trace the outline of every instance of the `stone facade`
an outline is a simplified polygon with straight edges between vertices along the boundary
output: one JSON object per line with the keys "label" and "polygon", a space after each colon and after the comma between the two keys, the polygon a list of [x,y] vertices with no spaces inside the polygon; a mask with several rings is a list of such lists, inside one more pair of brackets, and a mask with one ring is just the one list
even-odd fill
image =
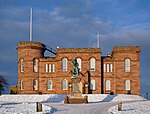
{"label": "stone facade", "polygon": [[[18,55],[18,94],[40,94],[38,93],[46,94],[69,94],[72,88],[71,84],[71,80],[72,72],[71,73],[72,65],[72,59],[76,58],[80,58],[81,62],[81,69],[80,73],[81,81],[80,89],[81,93],[93,94],[110,93],[119,94],[123,93],[140,94],[140,47],[134,46],[130,47],[114,47],[112,52],[107,56],[101,56],[101,48],[68,48],[56,49],[56,57],[45,57],[44,54],[46,47],[44,44],[37,42],[20,42],[17,47]],[[125,59],[130,59],[130,71],[125,73]],[[67,68],[64,72],[62,67],[63,67],[62,62],[63,58],[67,59],[67,66],[64,66]],[[91,63],[91,59],[95,59],[94,65],[94,69],[91,70]],[[67,80],[66,89],[63,89],[63,80]],[[130,81],[127,88],[126,87],[125,83],[126,79]],[[48,86],[48,80],[52,81],[49,88]],[[50,71],[47,71],[46,65],[50,65],[49,68]],[[110,83],[106,86],[106,82],[108,79]],[[90,82],[94,79],[94,83]],[[33,61],[36,59],[38,61]]]}

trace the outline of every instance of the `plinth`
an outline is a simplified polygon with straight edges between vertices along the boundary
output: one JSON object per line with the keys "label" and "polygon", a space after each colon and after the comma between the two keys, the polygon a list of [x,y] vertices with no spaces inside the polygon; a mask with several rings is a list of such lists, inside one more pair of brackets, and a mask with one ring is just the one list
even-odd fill
{"label": "plinth", "polygon": [[88,103],[88,97],[86,96],[82,96],[82,94],[79,88],[80,88],[81,84],[80,85],[81,79],[79,76],[76,76],[71,78],[72,81],[71,84],[72,82],[71,87],[72,87],[70,96],[66,96],[64,99],[64,103],[67,104],[79,104]]}

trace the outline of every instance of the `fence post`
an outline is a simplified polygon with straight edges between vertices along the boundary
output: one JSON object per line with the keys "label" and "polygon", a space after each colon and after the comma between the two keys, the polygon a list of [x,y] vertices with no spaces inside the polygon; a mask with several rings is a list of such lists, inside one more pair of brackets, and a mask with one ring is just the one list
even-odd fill
{"label": "fence post", "polygon": [[42,112],[42,104],[38,102],[36,102],[36,112]]}
{"label": "fence post", "polygon": [[119,102],[118,103],[118,111],[122,111],[122,101],[121,101]]}

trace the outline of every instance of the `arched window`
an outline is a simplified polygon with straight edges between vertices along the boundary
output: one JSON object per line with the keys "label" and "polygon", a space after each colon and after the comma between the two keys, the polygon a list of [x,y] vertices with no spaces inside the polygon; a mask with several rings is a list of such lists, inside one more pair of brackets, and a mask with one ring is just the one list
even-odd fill
{"label": "arched window", "polygon": [[90,90],[95,90],[95,80],[93,78],[90,82]]}
{"label": "arched window", "polygon": [[21,72],[24,72],[24,59],[21,59]]}
{"label": "arched window", "polygon": [[67,58],[63,58],[62,61],[62,71],[67,71],[68,67],[67,69],[67,62],[68,62]]}
{"label": "arched window", "polygon": [[90,61],[90,71],[95,71],[95,58],[91,58]]}
{"label": "arched window", "polygon": [[111,85],[110,80],[106,80],[106,90],[111,90]]}
{"label": "arched window", "polygon": [[48,90],[52,90],[52,81],[50,80],[48,80],[47,84]]}
{"label": "arched window", "polygon": [[80,72],[81,70],[81,59],[79,58],[77,58],[77,63],[78,61]]}
{"label": "arched window", "polygon": [[125,59],[125,72],[130,72],[130,59]]}
{"label": "arched window", "polygon": [[126,80],[125,83],[125,90],[130,90],[130,80]]}
{"label": "arched window", "polygon": [[34,58],[33,61],[33,70],[34,72],[38,72],[38,59]]}
{"label": "arched window", "polygon": [[67,90],[68,88],[68,82],[65,78],[62,82],[62,90]]}
{"label": "arched window", "polygon": [[22,79],[21,81],[21,87],[20,85],[22,91],[23,89],[24,91],[24,83]]}
{"label": "arched window", "polygon": [[33,90],[38,90],[38,81],[37,80],[33,80]]}

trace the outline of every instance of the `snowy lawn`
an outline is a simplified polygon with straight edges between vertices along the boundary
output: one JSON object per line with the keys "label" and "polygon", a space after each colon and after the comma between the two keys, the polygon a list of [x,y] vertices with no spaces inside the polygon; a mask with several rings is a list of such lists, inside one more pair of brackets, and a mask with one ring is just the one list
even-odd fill
{"label": "snowy lawn", "polygon": [[[40,102],[44,103],[49,102],[62,102],[62,104],[64,100],[64,96],[66,96],[67,95],[55,94],[47,94],[43,95],[4,95],[0,96],[0,114],[30,114],[37,113],[36,110],[36,102]],[[120,94],[116,95],[100,94],[87,94],[88,98],[88,102],[109,102],[126,101],[133,101],[146,100],[142,97],[137,95],[130,95]],[[47,106],[44,104],[42,104],[43,112],[44,113],[49,112],[49,113],[53,111],[52,108],[53,107]],[[85,96],[86,94],[82,95]]]}
{"label": "snowy lawn", "polygon": [[126,103],[124,104],[123,102],[122,107],[122,111],[118,111],[118,106],[117,105],[110,108],[109,111],[110,114],[150,114],[150,101],[140,101],[138,102],[130,103]]}

